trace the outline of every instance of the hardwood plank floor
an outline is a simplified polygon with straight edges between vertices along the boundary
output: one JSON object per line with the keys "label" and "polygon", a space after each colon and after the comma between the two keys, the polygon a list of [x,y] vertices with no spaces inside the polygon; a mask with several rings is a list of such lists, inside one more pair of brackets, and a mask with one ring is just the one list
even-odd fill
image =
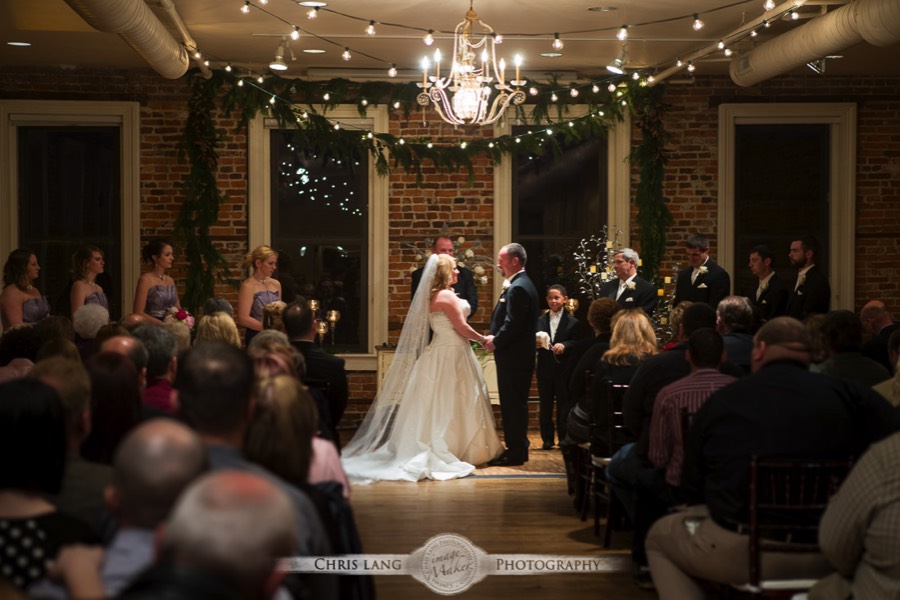
{"label": "hardwood plank floor", "polygon": [[[504,598],[554,600],[574,597],[625,600],[652,600],[656,594],[638,589],[632,583],[628,553],[629,533],[615,534],[612,550],[603,551],[600,539],[594,536],[592,520],[580,521],[566,492],[565,478],[559,477],[539,477],[517,478],[476,476],[445,482],[383,482],[353,487],[352,502],[365,552],[373,554],[407,554],[423,546],[430,537],[444,533],[458,533],[490,554],[548,554],[586,557],[617,556],[617,572],[516,576],[489,576],[458,596],[465,599]],[[375,577],[379,599],[441,597],[406,574]]]}

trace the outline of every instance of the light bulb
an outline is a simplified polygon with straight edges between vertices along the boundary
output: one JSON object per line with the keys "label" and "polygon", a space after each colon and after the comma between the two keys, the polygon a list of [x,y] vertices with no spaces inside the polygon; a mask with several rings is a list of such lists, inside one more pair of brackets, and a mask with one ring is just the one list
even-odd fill
{"label": "light bulb", "polygon": [[232,73],[232,68],[230,64],[227,64],[225,68],[225,71],[230,73],[231,71]]}
{"label": "light bulb", "polygon": [[628,27],[627,25],[623,25],[619,30],[616,37],[620,41],[625,41],[628,37]]}
{"label": "light bulb", "polygon": [[765,19],[763,22],[763,26],[766,28],[768,28],[771,26],[769,21],[767,20],[769,19]]}
{"label": "light bulb", "polygon": [[276,99],[274,95],[270,98],[269,103],[273,105],[274,105],[276,101]]}
{"label": "light bulb", "polygon": [[401,103],[399,101],[395,101],[393,105],[394,110],[395,109],[399,109],[401,107]]}
{"label": "light bulb", "polygon": [[610,82],[610,83],[607,88],[610,93],[615,92],[616,90],[616,86],[614,82]]}
{"label": "light bulb", "polygon": [[555,50],[561,50],[564,48],[564,44],[560,38],[559,34],[555,32],[554,37],[554,39],[552,43],[552,48]]}
{"label": "light bulb", "polygon": [[796,11],[792,9],[791,8],[790,14],[791,20],[793,20],[795,21],[799,19],[799,13]]}
{"label": "light bulb", "polygon": [[775,8],[775,4],[774,0],[765,0],[764,5],[764,10],[769,11],[773,10]]}
{"label": "light bulb", "polygon": [[683,66],[683,62],[680,58],[676,58],[676,65],[677,67],[681,67]]}
{"label": "light bulb", "polygon": [[723,52],[725,56],[729,57],[732,56],[733,52],[730,48],[725,48]]}
{"label": "light bulb", "polygon": [[425,36],[423,37],[423,41],[425,45],[430,46],[432,45],[434,41],[433,34],[433,30],[429,29]]}
{"label": "light bulb", "polygon": [[597,84],[594,84],[592,87],[592,92],[596,94],[597,93],[601,90]]}
{"label": "light bulb", "polygon": [[243,79],[239,79],[237,84],[239,87],[243,87],[244,83],[244,81]]}
{"label": "light bulb", "polygon": [[388,76],[392,78],[393,78],[397,76],[397,71],[396,67],[393,63],[390,68],[388,70]]}
{"label": "light bulb", "polygon": [[323,96],[323,100],[327,101],[330,100],[330,95],[327,91]]}
{"label": "light bulb", "polygon": [[194,58],[199,60],[202,56],[202,54],[199,50],[195,50],[195,51],[193,55]]}
{"label": "light bulb", "polygon": [[290,35],[291,39],[297,41],[300,37],[300,32],[298,27],[294,26],[292,31]]}
{"label": "light bulb", "polygon": [[370,20],[369,25],[365,28],[365,33],[370,36],[374,36],[376,33],[375,26],[375,22],[374,20]]}
{"label": "light bulb", "polygon": [[367,99],[363,98],[360,103],[363,107],[367,106],[368,104],[368,103]]}
{"label": "light bulb", "polygon": [[550,100],[554,103],[558,101],[558,97],[554,91],[551,95]]}
{"label": "light bulb", "polygon": [[687,69],[689,72],[693,72],[695,71],[695,67],[691,61],[689,61],[688,64]]}
{"label": "light bulb", "polygon": [[755,29],[751,31],[750,36],[753,37],[757,37],[758,35],[758,33],[756,29]]}
{"label": "light bulb", "polygon": [[537,96],[539,92],[537,88],[535,87],[530,87],[529,90],[529,94],[533,96]]}
{"label": "light bulb", "polygon": [[352,58],[349,47],[345,47],[345,48],[341,56],[342,60],[348,61]]}
{"label": "light bulb", "polygon": [[463,141],[462,141],[460,145],[461,150],[462,149],[465,149],[467,146],[467,142]]}
{"label": "light bulb", "polygon": [[574,98],[578,96],[579,95],[579,91],[578,89],[573,87],[570,91],[570,96]]}
{"label": "light bulb", "polygon": [[495,44],[501,44],[503,41],[503,36],[500,34],[496,33],[492,33],[492,37],[494,41]]}
{"label": "light bulb", "polygon": [[701,30],[704,26],[704,22],[700,19],[698,14],[694,12],[693,19],[692,28],[696,31]]}
{"label": "light bulb", "polygon": [[240,9],[243,14],[248,14],[250,10],[250,4],[249,0],[246,0],[244,4]]}
{"label": "light bulb", "polygon": [[720,50],[725,48],[725,45],[723,41],[721,40],[720,39],[717,43],[717,48],[720,49]]}
{"label": "light bulb", "polygon": [[309,19],[316,19],[318,15],[318,12],[319,8],[317,7],[312,7],[307,13],[308,20]]}
{"label": "light bulb", "polygon": [[640,75],[639,73],[635,71],[632,75],[632,79],[636,81],[640,79]]}

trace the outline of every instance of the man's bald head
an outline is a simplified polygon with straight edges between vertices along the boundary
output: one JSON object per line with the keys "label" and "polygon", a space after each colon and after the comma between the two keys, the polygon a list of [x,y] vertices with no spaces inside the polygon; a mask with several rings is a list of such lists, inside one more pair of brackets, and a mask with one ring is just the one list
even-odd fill
{"label": "man's bald head", "polygon": [[146,368],[148,360],[148,352],[142,341],[132,336],[117,335],[109,338],[102,343],[99,350],[101,352],[114,352],[126,356],[131,359],[135,366],[136,370],[140,373]]}

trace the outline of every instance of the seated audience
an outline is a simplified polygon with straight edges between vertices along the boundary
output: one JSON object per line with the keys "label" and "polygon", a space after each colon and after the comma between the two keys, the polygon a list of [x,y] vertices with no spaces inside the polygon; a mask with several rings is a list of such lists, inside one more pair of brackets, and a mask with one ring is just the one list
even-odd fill
{"label": "seated audience", "polygon": [[63,545],[80,543],[97,543],[97,537],[87,524],[62,512],[41,496],[59,493],[65,469],[67,439],[65,409],[56,391],[50,386],[34,379],[20,379],[0,384],[0,456],[4,457],[0,462],[0,530],[4,531],[3,550],[0,554],[0,576],[22,590],[45,575],[48,561],[53,560]]}
{"label": "seated audience", "polygon": [[278,485],[257,474],[231,471],[221,471],[205,475],[191,485],[178,501],[160,536],[159,546],[155,564],[136,579],[118,598],[125,600],[147,600],[165,598],[201,598],[211,600],[239,598],[267,600],[273,597],[283,576],[277,569],[278,558],[296,555],[298,550],[297,523],[289,497]]}
{"label": "seated audience", "polygon": [[149,359],[149,355],[145,345],[138,339],[128,334],[113,336],[101,344],[100,349],[101,352],[111,352],[121,354],[128,357],[132,362],[137,373],[139,386],[142,398],[146,383],[147,364]]}
{"label": "seated audience", "polygon": [[165,321],[161,324],[172,333],[176,341],[176,356],[187,350],[191,347],[191,336],[190,329],[182,321]]}
{"label": "seated audience", "polygon": [[850,310],[836,310],[827,314],[822,324],[822,334],[829,357],[811,370],[858,382],[868,387],[873,386],[889,378],[890,374],[882,365],[861,355],[862,339],[862,325],[858,317]]}
{"label": "seated audience", "polygon": [[143,416],[150,416],[142,407],[139,378],[133,363],[126,355],[113,352],[101,352],[88,360],[86,367],[91,383],[91,422],[90,433],[81,446],[83,455],[91,460],[108,465],[112,464],[115,453],[122,439],[139,423]]}
{"label": "seated audience", "polygon": [[73,326],[77,335],[75,342],[84,361],[97,351],[96,335],[103,326],[109,324],[109,312],[105,307],[99,304],[92,303],[83,305],[75,311],[73,318]]}
{"label": "seated audience", "polygon": [[207,300],[204,305],[202,315],[210,315],[216,312],[224,312],[233,318],[234,318],[234,310],[231,304],[223,298],[214,297]]}
{"label": "seated audience", "polygon": [[128,336],[130,334],[126,328],[117,323],[107,323],[98,330],[95,339],[98,349],[104,342],[110,338],[123,335]]}
{"label": "seated audience", "polygon": [[[685,450],[681,487],[691,508],[656,521],[647,536],[646,545],[653,581],[661,599],[698,600],[706,597],[696,578],[727,584],[745,584],[748,579],[747,501],[749,457],[845,458],[862,454],[870,444],[897,430],[898,420],[892,407],[870,390],[842,380],[809,372],[809,338],[801,322],[789,317],[778,317],[766,323],[756,334],[751,358],[753,373],[715,392],[703,405],[694,418]],[[773,553],[763,556],[763,572],[770,578],[797,578],[821,576],[822,559],[815,556]]]}
{"label": "seated audience", "polygon": [[819,581],[809,592],[808,600],[883,599],[900,597],[900,554],[896,549],[900,501],[900,433],[896,433],[872,445],[856,464],[836,494],[830,500],[819,526],[819,544],[823,553],[836,572]]}
{"label": "seated audience", "polygon": [[82,359],[81,355],[76,345],[68,339],[62,338],[56,338],[47,341],[41,346],[36,355],[36,363],[55,357],[61,357],[81,363]]}
{"label": "seated audience", "polygon": [[10,328],[3,332],[0,338],[0,383],[24,377],[34,366],[38,349],[37,340],[33,326],[22,324]]}
{"label": "seated audience", "polygon": [[883,365],[892,375],[895,371],[896,361],[890,361],[888,349],[888,341],[893,332],[897,331],[899,326],[894,322],[892,313],[887,310],[883,302],[874,300],[865,304],[860,313],[860,319],[866,334],[869,338],[862,348],[862,355]]}
{"label": "seated audience", "polygon": [[[894,376],[874,386],[873,389],[884,397],[895,406],[900,406],[900,369],[894,368]],[[889,336],[888,347],[889,359],[896,367],[900,358],[900,331],[896,331]]]}
{"label": "seated audience", "polygon": [[197,327],[197,333],[194,342],[194,346],[198,346],[209,342],[227,344],[238,348],[242,348],[242,342],[236,325],[234,321],[233,317],[222,311],[217,311],[212,313],[206,314],[200,318]]}
{"label": "seated audience", "polygon": [[98,534],[102,534],[101,517],[103,506],[103,489],[111,481],[112,471],[107,465],[85,459],[80,448],[91,432],[92,426],[91,385],[87,372],[80,362],[62,358],[53,358],[38,363],[29,374],[29,378],[36,379],[54,388],[62,400],[66,415],[67,451],[64,475],[59,493],[45,496],[49,501],[66,513],[76,517],[93,528]]}
{"label": "seated audience", "polygon": [[819,365],[825,361],[828,357],[828,351],[822,330],[822,326],[826,315],[821,313],[808,316],[803,322],[810,340],[810,368],[814,370],[814,366]]}
{"label": "seated audience", "polygon": [[728,296],[721,301],[716,310],[717,315],[716,329],[722,337],[728,361],[737,366],[746,374],[750,374],[750,355],[753,336],[754,316],[753,307],[747,298],[739,296]]}
{"label": "seated audience", "polygon": [[672,335],[671,339],[667,342],[663,348],[663,352],[669,351],[680,343],[680,327],[683,320],[684,311],[694,303],[686,300],[681,302],[676,306],[672,307],[669,312],[669,324],[671,329]]}
{"label": "seated audience", "polygon": [[172,383],[175,377],[177,368],[177,340],[170,330],[158,324],[146,324],[133,329],[133,335],[144,344],[148,353],[148,357],[145,388],[143,398],[144,403],[163,412],[171,414],[175,412],[175,408],[172,403]]}

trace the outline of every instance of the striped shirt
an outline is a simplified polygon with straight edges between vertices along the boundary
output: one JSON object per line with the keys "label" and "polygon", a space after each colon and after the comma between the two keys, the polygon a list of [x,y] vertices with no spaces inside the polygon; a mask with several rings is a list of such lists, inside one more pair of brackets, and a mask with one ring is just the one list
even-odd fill
{"label": "striped shirt", "polygon": [[723,374],[715,369],[703,368],[694,370],[686,376],[661,389],[656,398],[651,419],[650,434],[649,459],[656,468],[666,470],[666,482],[675,487],[679,486],[684,453],[684,443],[681,421],[681,412],[684,407],[691,413],[696,413],[704,402],[717,390],[737,380],[734,376]]}

